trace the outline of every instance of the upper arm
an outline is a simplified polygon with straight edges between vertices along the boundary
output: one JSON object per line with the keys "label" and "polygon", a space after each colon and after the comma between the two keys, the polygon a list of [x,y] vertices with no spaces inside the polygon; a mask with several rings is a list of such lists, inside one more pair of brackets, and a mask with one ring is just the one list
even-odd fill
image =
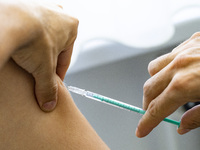
{"label": "upper arm", "polygon": [[3,69],[0,73],[0,141],[0,149],[8,149],[10,150],[15,149],[24,150],[22,149],[36,150],[34,149],[41,150],[47,149],[50,150],[79,149],[100,149],[104,150],[109,148],[105,144],[96,133],[84,117],[80,112],[74,103],[70,95],[60,79],[58,78],[59,89],[58,92],[58,103],[56,109],[52,112],[47,113],[40,110],[35,98],[34,92],[34,82],[31,76],[26,73],[21,69],[14,64],[11,60]]}

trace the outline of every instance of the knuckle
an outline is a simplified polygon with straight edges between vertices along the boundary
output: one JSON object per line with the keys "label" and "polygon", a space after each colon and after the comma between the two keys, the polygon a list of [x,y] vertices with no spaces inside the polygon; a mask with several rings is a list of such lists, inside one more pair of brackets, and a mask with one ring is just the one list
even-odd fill
{"label": "knuckle", "polygon": [[151,93],[149,92],[150,90],[151,84],[150,83],[150,79],[149,79],[144,83],[143,90],[143,94],[145,97],[149,97],[147,96]]}
{"label": "knuckle", "polygon": [[72,43],[76,40],[78,31],[79,20],[77,18],[71,17],[70,21],[69,25],[70,23],[70,29],[71,29],[69,33],[70,37],[70,42],[68,43]]}
{"label": "knuckle", "polygon": [[181,44],[180,45],[174,48],[173,48],[171,52],[174,53],[175,53],[180,46]]}
{"label": "knuckle", "polygon": [[149,104],[148,109],[148,113],[151,118],[156,119],[158,116],[158,111],[156,107],[156,103],[157,102],[153,101]]}
{"label": "knuckle", "polygon": [[74,23],[76,26],[77,28],[79,24],[79,20],[76,18],[74,18]]}
{"label": "knuckle", "polygon": [[189,64],[192,59],[193,58],[189,55],[185,53],[181,53],[183,54],[179,54],[179,55],[175,57],[173,65],[173,69],[174,67],[175,69],[184,67]]}
{"label": "knuckle", "polygon": [[161,70],[171,61],[173,57],[172,53],[168,53],[166,54],[165,54],[159,57],[152,61],[148,64],[148,71],[151,76],[155,75],[155,74]]}
{"label": "knuckle", "polygon": [[191,37],[191,39],[199,39],[200,37],[200,32],[195,32]]}
{"label": "knuckle", "polygon": [[191,72],[181,73],[182,72],[178,73],[173,77],[172,82],[170,89],[170,91],[173,91],[177,93],[175,94],[179,94],[182,98],[186,100],[191,99],[199,99],[199,82],[198,84],[199,80],[199,75],[196,74],[196,72],[192,73]]}
{"label": "knuckle", "polygon": [[180,92],[185,95],[190,91],[187,90],[192,88],[193,75],[189,75],[186,73],[187,74],[181,73],[177,73],[173,78],[172,83],[171,90],[175,91]]}
{"label": "knuckle", "polygon": [[178,74],[177,74],[173,77],[171,89],[174,90],[178,91],[182,90],[182,89],[184,85],[185,80],[184,82],[185,79],[182,78],[182,75]]}
{"label": "knuckle", "polygon": [[199,84],[200,78],[198,73],[194,71],[188,71],[186,72],[179,72],[175,74],[171,82],[169,89],[172,92],[177,94],[175,95],[182,97],[181,99],[176,99],[180,102],[178,103],[186,102],[188,99],[193,100],[199,99],[200,96],[199,91]]}
{"label": "knuckle", "polygon": [[148,65],[148,71],[151,76],[153,76],[157,71],[157,70],[154,64],[155,64],[155,60],[151,61]]}
{"label": "knuckle", "polygon": [[79,21],[77,18],[71,17],[71,18],[70,22],[73,29],[76,30],[78,29]]}

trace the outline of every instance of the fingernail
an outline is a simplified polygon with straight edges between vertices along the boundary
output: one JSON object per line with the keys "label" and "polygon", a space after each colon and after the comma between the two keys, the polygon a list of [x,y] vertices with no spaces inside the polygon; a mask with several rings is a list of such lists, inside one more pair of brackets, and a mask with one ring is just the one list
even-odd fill
{"label": "fingernail", "polygon": [[47,102],[42,105],[42,109],[44,109],[44,111],[51,111],[55,108],[56,104],[56,101],[55,100]]}
{"label": "fingernail", "polygon": [[184,134],[192,130],[190,129],[186,129],[182,128],[184,129],[179,129],[179,134]]}
{"label": "fingernail", "polygon": [[136,128],[135,133],[135,135],[139,138],[141,138],[141,135],[138,129],[139,128]]}

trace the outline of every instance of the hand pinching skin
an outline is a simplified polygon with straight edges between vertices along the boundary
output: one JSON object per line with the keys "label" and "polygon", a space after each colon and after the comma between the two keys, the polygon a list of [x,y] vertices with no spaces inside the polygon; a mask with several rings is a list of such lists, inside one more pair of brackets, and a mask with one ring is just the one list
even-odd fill
{"label": "hand pinching skin", "polygon": [[6,1],[0,0],[0,19],[3,20],[0,25],[1,34],[0,37],[1,44],[0,51],[1,54],[0,59],[0,69],[4,65],[7,60],[11,58],[20,66],[28,72],[34,77],[35,81],[35,94],[39,104],[42,110],[47,111],[51,111],[55,108],[57,101],[57,92],[58,88],[56,80],[57,75],[63,80],[66,72],[69,66],[74,42],[77,36],[78,20],[65,14],[60,6],[48,5],[42,5],[36,2],[13,0]]}

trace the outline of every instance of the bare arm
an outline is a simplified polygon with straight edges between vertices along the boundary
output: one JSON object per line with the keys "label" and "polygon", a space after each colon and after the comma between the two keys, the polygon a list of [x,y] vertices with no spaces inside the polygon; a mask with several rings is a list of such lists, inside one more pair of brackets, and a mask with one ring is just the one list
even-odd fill
{"label": "bare arm", "polygon": [[63,84],[61,80],[57,76],[57,81],[59,86],[58,91],[58,103],[56,108],[53,112],[47,113],[40,110],[35,99],[34,92],[34,81],[32,77],[22,69],[16,65],[13,61],[9,61],[5,66],[0,73],[0,132],[0,149],[19,150],[36,150],[46,150],[44,149],[53,150],[80,150],[84,149],[93,150],[104,150],[109,149],[89,124],[82,114],[80,112],[74,103],[70,95]]}

